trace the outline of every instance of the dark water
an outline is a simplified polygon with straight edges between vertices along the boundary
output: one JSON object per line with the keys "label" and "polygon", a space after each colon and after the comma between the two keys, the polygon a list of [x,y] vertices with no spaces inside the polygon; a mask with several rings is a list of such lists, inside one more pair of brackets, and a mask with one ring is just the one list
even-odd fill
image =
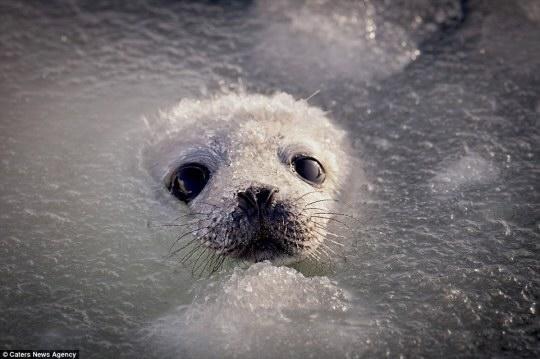
{"label": "dark water", "polygon": [[[288,3],[284,1],[206,2],[132,1],[113,5],[106,1],[4,2],[0,3],[0,348],[79,348],[84,357],[285,357],[538,357],[540,353],[540,162],[540,2],[533,0],[499,1],[392,1]],[[322,108],[351,135],[369,181],[369,200],[350,198],[349,213],[361,207],[342,254],[345,258],[335,271],[320,277],[307,277],[293,269],[260,264],[247,269],[228,270],[211,278],[193,278],[190,269],[165,256],[176,233],[146,226],[149,220],[165,222],[173,217],[167,198],[139,163],[147,134],[143,119],[185,97],[202,97],[243,87],[250,92],[286,91],[301,99],[319,91],[309,102]]]}

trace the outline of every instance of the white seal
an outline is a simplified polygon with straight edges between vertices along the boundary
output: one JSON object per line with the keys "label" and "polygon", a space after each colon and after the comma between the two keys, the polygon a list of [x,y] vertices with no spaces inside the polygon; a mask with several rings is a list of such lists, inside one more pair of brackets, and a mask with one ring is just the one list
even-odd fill
{"label": "white seal", "polygon": [[309,257],[316,257],[324,251],[328,222],[333,218],[335,202],[350,171],[350,165],[346,133],[332,124],[324,112],[302,100],[296,100],[290,95],[279,93],[272,96],[237,94],[229,94],[206,100],[183,100],[171,110],[161,113],[157,122],[162,125],[153,127],[155,138],[148,150],[151,172],[169,192],[189,208],[191,214],[186,223],[181,224],[183,232],[216,253],[219,258],[233,257],[256,262],[266,260],[283,263],[290,263]]}

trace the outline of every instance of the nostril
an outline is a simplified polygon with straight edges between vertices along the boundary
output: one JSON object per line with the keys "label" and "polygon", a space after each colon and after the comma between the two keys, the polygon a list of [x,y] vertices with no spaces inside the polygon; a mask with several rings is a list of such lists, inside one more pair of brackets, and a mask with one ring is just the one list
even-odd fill
{"label": "nostril", "polygon": [[276,193],[280,190],[275,187],[255,187],[253,186],[237,194],[239,206],[241,208],[244,210],[254,210],[259,211],[268,207],[272,202]]}
{"label": "nostril", "polygon": [[253,193],[248,189],[247,191],[240,192],[237,194],[239,205],[239,207],[245,210],[253,209],[257,208],[257,204],[256,199]]}
{"label": "nostril", "polygon": [[274,187],[270,188],[263,188],[259,189],[258,193],[256,193],[257,204],[260,209],[268,207],[272,202],[273,200],[274,195],[278,192],[278,189]]}

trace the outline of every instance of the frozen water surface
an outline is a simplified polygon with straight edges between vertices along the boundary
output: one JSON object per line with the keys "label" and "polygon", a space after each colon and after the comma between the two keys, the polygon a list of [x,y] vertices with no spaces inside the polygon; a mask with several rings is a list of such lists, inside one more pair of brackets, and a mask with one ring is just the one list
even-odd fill
{"label": "frozen water surface", "polygon": [[[540,12],[537,0],[501,1],[366,1],[353,5],[348,1],[287,2],[283,1],[203,2],[133,1],[112,5],[106,1],[4,2],[0,6],[0,348],[80,348],[85,357],[149,356],[192,357],[533,357],[540,356],[540,211],[539,206]],[[310,275],[306,268],[275,267],[267,263],[236,269],[230,268],[210,278],[194,278],[189,268],[165,257],[178,232],[146,225],[174,219],[180,207],[148,174],[140,156],[148,135],[142,119],[187,97],[203,97],[242,85],[250,92],[286,91],[300,99],[320,90],[309,102],[322,108],[351,135],[369,181],[369,199],[352,193],[343,211],[362,213],[352,225],[333,269]]]}

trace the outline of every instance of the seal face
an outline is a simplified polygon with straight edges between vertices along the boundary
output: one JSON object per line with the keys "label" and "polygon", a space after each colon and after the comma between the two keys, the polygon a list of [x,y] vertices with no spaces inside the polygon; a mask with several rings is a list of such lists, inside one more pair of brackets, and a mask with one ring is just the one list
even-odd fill
{"label": "seal face", "polygon": [[272,96],[232,94],[204,101],[183,100],[171,110],[161,114],[159,121],[163,127],[156,129],[158,137],[151,147],[151,167],[154,174],[174,197],[189,207],[192,219],[186,224],[195,238],[207,247],[215,250],[217,254],[252,261],[294,262],[309,256],[315,256],[324,249],[324,240],[328,234],[327,225],[333,214],[332,210],[341,185],[349,172],[344,132],[333,125],[321,110],[308,105],[306,101],[296,101],[290,95],[279,93]]}

